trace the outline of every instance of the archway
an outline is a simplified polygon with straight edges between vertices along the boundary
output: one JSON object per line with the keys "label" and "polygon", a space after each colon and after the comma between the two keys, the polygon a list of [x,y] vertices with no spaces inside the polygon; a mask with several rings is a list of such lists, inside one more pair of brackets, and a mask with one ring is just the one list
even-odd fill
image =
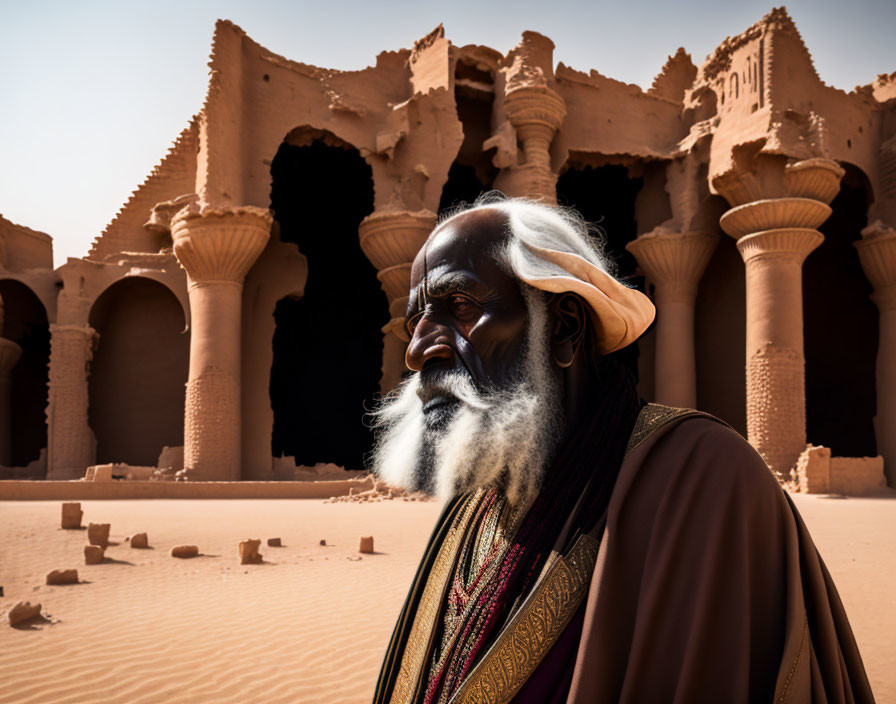
{"label": "archway", "polygon": [[88,421],[97,441],[96,462],[101,463],[120,462],[140,466],[155,466],[163,446],[183,446],[185,388],[189,359],[189,336],[184,334],[185,320],[181,304],[169,289],[156,281],[141,277],[129,277],[114,283],[101,294],[91,309],[89,324],[98,334],[98,342],[93,358],[89,380],[89,400]]}
{"label": "archway", "polygon": [[280,240],[296,243],[307,259],[308,277],[302,299],[283,298],[276,306],[270,393],[273,412],[272,455],[294,457],[298,465],[310,466],[322,462],[334,463],[349,469],[362,468],[373,437],[363,418],[377,393],[382,361],[382,327],[389,319],[387,303],[373,266],[360,249],[357,226],[373,209],[372,171],[357,151],[329,134],[304,130],[292,134],[280,148],[272,164],[272,209],[280,227]]}
{"label": "archway", "polygon": [[828,446],[836,456],[873,456],[877,452],[873,423],[876,408],[875,361],[878,344],[878,312],[869,297],[872,290],[860,264],[854,242],[861,237],[860,231],[867,223],[867,209],[871,199],[870,187],[864,174],[855,166],[844,164],[845,172],[839,193],[832,203],[832,216],[819,228],[825,237],[824,242],[808,256],[803,269],[803,300],[806,370],[806,408],[807,440],[813,444]]}
{"label": "archway", "polygon": [[3,421],[8,440],[5,456],[0,458],[0,465],[22,467],[39,458],[41,450],[47,446],[46,410],[48,397],[48,370],[50,346],[49,326],[45,308],[34,292],[27,285],[15,280],[8,279],[0,281],[0,296],[3,312],[2,336],[16,343],[21,349],[21,356],[11,370],[7,388],[1,392],[8,394],[8,405],[4,404],[11,412]]}
{"label": "archway", "polygon": [[[637,236],[638,226],[635,216],[635,200],[643,184],[643,178],[630,178],[627,167],[617,164],[595,166],[588,165],[571,166],[559,177],[557,185],[557,198],[560,205],[571,206],[578,210],[586,220],[600,228],[595,234],[605,245],[605,249],[615,262],[617,267],[616,276],[644,292],[644,278],[636,275],[637,263],[632,254],[625,249],[625,245]],[[632,370],[637,380],[638,372],[639,343],[635,343],[614,354]]]}

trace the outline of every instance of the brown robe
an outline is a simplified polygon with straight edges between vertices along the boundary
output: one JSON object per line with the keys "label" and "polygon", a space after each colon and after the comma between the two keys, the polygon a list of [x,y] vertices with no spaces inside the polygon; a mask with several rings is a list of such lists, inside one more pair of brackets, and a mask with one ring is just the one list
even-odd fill
{"label": "brown robe", "polygon": [[645,439],[623,462],[612,497],[587,600],[568,704],[603,702],[869,702],[874,701],[857,647],[835,587],[797,511],[757,453],[735,431],[706,417],[692,417],[664,426]]}
{"label": "brown robe", "polygon": [[[759,455],[740,435],[710,416],[650,404],[641,411],[597,535],[600,543],[587,534],[554,562],[451,701],[468,702],[562,702],[569,704],[668,702],[789,702],[803,704],[874,702],[864,668],[838,594],[797,511]],[[409,693],[428,632],[410,630],[410,624],[422,625],[421,610],[431,617],[441,591],[438,562],[452,557],[450,522],[457,509],[450,503],[435,533],[400,618],[382,670],[375,701],[399,703],[413,699]],[[420,596],[424,584],[435,588],[435,594]]]}

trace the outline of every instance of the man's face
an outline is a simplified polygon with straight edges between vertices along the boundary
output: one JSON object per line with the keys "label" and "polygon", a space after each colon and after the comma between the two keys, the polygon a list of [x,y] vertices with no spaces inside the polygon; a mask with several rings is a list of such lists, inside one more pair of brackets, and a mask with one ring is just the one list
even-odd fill
{"label": "man's face", "polygon": [[500,212],[479,210],[456,217],[434,233],[413,263],[408,322],[411,339],[407,352],[407,364],[415,373],[393,394],[386,398],[372,419],[378,435],[373,455],[375,473],[392,485],[447,497],[461,491],[488,486],[500,487],[511,503],[530,501],[538,491],[546,463],[556,445],[562,423],[560,380],[550,361],[548,308],[544,294],[522,285],[497,264],[496,255],[505,238],[505,218]]}
{"label": "man's face", "polygon": [[505,239],[506,219],[500,212],[485,210],[463,214],[435,232],[417,255],[412,268],[407,323],[411,337],[406,356],[407,366],[414,371],[421,372],[421,397],[424,413],[431,416],[456,401],[442,393],[435,382],[446,372],[466,373],[479,391],[504,390],[518,373],[525,348],[529,313],[517,280],[505,272],[495,261],[495,254]]}

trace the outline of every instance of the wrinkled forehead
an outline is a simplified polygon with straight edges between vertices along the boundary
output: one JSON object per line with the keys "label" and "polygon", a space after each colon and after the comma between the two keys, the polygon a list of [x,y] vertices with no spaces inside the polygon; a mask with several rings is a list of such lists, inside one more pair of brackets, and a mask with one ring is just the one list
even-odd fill
{"label": "wrinkled forehead", "polygon": [[495,261],[495,253],[507,238],[507,218],[502,212],[492,209],[483,209],[463,213],[434,230],[414,260],[411,273],[411,288],[415,289],[424,278],[439,277],[456,272],[466,272],[491,278],[499,274],[508,276]]}

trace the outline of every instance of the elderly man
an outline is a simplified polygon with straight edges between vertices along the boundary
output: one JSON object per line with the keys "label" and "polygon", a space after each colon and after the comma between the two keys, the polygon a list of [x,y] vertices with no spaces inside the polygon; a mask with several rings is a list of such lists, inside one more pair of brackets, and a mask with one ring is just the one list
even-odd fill
{"label": "elderly man", "polygon": [[799,517],[758,454],[735,431],[704,413],[640,403],[631,372],[612,353],[635,341],[651,323],[655,312],[648,298],[614,279],[611,266],[575,213],[523,200],[490,198],[446,219],[435,229],[413,263],[407,320],[409,380],[376,411],[375,470],[389,483],[437,495],[446,501],[395,629],[379,679],[374,702],[809,702],[873,701],[862,663],[837,593]]}

